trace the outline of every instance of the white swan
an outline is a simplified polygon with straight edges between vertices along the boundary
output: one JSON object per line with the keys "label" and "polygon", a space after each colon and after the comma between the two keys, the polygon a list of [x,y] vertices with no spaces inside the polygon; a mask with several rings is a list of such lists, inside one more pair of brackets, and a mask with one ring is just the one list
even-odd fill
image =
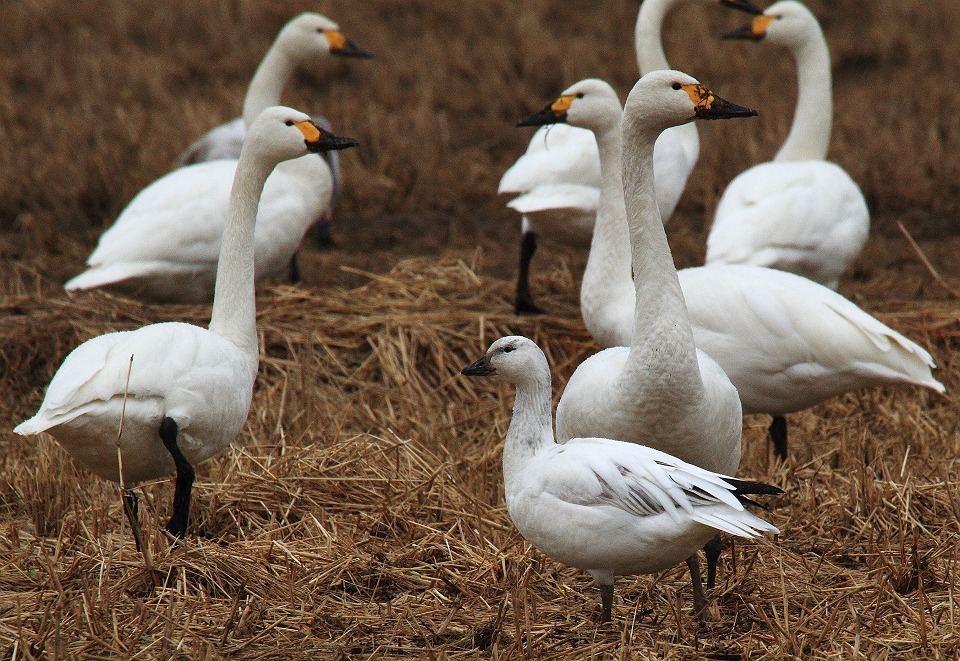
{"label": "white swan", "polygon": [[551,380],[547,359],[536,344],[525,337],[505,337],[494,342],[484,356],[461,371],[467,376],[493,376],[516,386],[514,409],[503,450],[504,492],[509,515],[523,537],[545,554],[561,562],[587,571],[600,586],[602,601],[601,621],[610,621],[615,575],[660,572],[686,559],[693,579],[695,612],[700,612],[705,602],[696,561],[696,551],[720,531],[747,538],[779,530],[744,509],[745,494],[783,492],[765,484],[739,481],[699,468],[653,448],[604,438],[574,438],[559,446],[554,439],[551,415]]}
{"label": "white swan", "polygon": [[[283,27],[258,67],[248,87],[243,107],[243,116],[213,128],[182,152],[176,160],[176,167],[218,159],[237,159],[248,127],[264,109],[280,104],[282,91],[298,65],[326,55],[366,59],[373,56],[370,52],[357,46],[345,37],[337,24],[322,14],[307,12],[294,17]],[[337,152],[324,152],[322,156],[329,168],[333,186],[330,202],[320,213],[316,224],[318,239],[329,242],[333,211],[336,206],[341,186],[340,164]],[[331,133],[333,129],[328,119],[318,115],[311,115],[311,121]],[[291,281],[299,280],[296,262],[291,260]]]}
{"label": "white swan", "polygon": [[860,188],[840,166],[825,160],[830,140],[832,121],[832,96],[829,52],[821,29],[814,15],[799,2],[789,0],[772,5],[746,28],[728,33],[724,37],[762,40],[790,47],[796,61],[798,73],[798,98],[793,122],[789,135],[773,161],[755,166],[738,175],[728,186],[717,207],[707,242],[706,263],[746,264],[770,267],[797,273],[835,289],[841,275],[862,250],[869,230],[869,212]]}
{"label": "white swan", "polygon": [[[573,247],[588,247],[594,224],[600,180],[598,146],[590,133],[568,125],[539,129],[532,138],[526,152],[504,173],[497,193],[516,193],[521,195],[506,205],[522,214],[519,266],[514,310],[518,314],[538,314],[544,311],[534,303],[529,284],[530,263],[537,246],[537,237],[542,236]],[[664,223],[672,216],[699,155],[699,140],[696,128],[692,124],[672,128],[663,132],[655,143],[654,164],[657,202]],[[636,55],[641,76],[655,70],[669,69],[662,43],[662,24],[666,15],[677,3],[697,1],[706,4],[720,4],[753,14],[761,13],[749,0],[644,0],[640,7],[635,30]]]}
{"label": "white swan", "polygon": [[[738,389],[744,413],[766,413],[775,417],[770,433],[778,456],[786,457],[786,415],[851,390],[883,384],[902,383],[921,385],[943,392],[944,388],[931,374],[932,358],[925,350],[875,319],[839,294],[815,282],[790,273],[761,267],[717,264],[677,272],[692,326],[695,345],[716,361]],[[564,92],[575,96],[564,121],[596,133],[604,176],[595,230],[581,289],[581,309],[585,325],[595,339],[604,347],[630,346],[636,298],[632,276],[626,211],[621,176],[620,105],[614,90],[601,80],[584,80]]]}
{"label": "white swan", "polygon": [[[81,465],[107,480],[121,481],[116,437],[122,420],[121,453],[125,485],[163,477],[177,471],[173,515],[166,529],[182,537],[187,527],[194,465],[222,452],[239,432],[248,414],[258,363],[258,339],[255,315],[254,278],[254,230],[258,202],[270,172],[279,162],[321,150],[345,148],[356,143],[319,130],[304,113],[280,106],[264,111],[251,127],[237,166],[220,256],[214,300],[209,330],[184,323],[159,323],[124,332],[108,333],[84,342],[66,357],[50,384],[38,413],[13,429],[18,434],[50,433]],[[136,532],[136,497],[130,492],[125,497],[126,512]]]}

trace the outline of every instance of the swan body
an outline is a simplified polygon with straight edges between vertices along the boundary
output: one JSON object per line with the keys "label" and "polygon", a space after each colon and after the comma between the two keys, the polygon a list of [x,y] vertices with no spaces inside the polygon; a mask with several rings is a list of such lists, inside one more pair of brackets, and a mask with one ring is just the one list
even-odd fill
{"label": "swan body", "polygon": [[[881,384],[906,383],[926,386],[942,392],[944,387],[932,377],[933,360],[925,350],[882,323],[833,290],[794,274],[762,267],[716,264],[683,270],[677,273],[690,320],[695,345],[717,362],[738,390],[744,413],[766,413],[776,417],[808,407],[850,390]],[[604,177],[595,231],[581,291],[581,309],[586,327],[600,344],[607,347],[631,346],[636,303],[623,184],[619,176]],[[621,147],[616,138],[620,131],[621,109],[614,91],[600,81],[575,87],[583,95],[572,103],[565,120],[596,132],[604,172],[614,173],[622,168]],[[601,385],[579,385],[581,393]],[[602,379],[604,368],[595,369]]]}
{"label": "swan body", "polygon": [[[591,78],[572,85],[560,97],[568,99],[564,120],[595,128],[601,147],[601,167],[604,190],[619,184],[626,192],[626,221],[630,234],[630,248],[636,275],[630,346],[607,349],[585,360],[569,379],[557,409],[557,435],[562,444],[572,438],[598,436],[642,443],[712,471],[733,475],[740,462],[741,404],[735,388],[714,360],[695,347],[690,323],[659,213],[651,177],[654,143],[662,129],[698,118],[748,116],[754,112],[726,102],[680,71],[658,71],[645,75],[632,89],[623,114],[622,131],[623,161],[609,159],[610,150],[620,151],[619,101],[609,84]],[[604,218],[606,227],[597,227],[593,243],[612,230],[604,205],[617,202],[617,198],[601,195],[598,223]]]}
{"label": "swan body", "polygon": [[[82,466],[107,479],[132,484],[177,473],[174,515],[167,530],[182,536],[186,527],[193,463],[203,461],[223,451],[240,430],[248,414],[259,357],[254,294],[254,228],[258,203],[272,169],[280,162],[323,149],[339,149],[356,143],[321,131],[304,114],[286,107],[269,108],[254,122],[234,172],[225,227],[221,226],[222,237],[210,326],[206,329],[183,323],[162,323],[98,336],[80,345],[66,357],[52,380],[37,414],[14,429],[17,434],[50,433]],[[118,430],[122,424],[119,447],[123,460],[123,476],[118,462]],[[133,507],[126,514],[135,520],[135,495]]]}
{"label": "swan body", "polygon": [[786,0],[772,5],[746,28],[728,33],[726,37],[768,41],[791,48],[798,67],[798,97],[794,119],[789,135],[773,161],[755,166],[738,175],[725,191],[717,208],[707,242],[706,263],[745,264],[770,267],[797,273],[835,289],[841,275],[862,250],[869,232],[869,212],[861,190],[841,167],[826,160],[832,125],[832,96],[829,52],[821,28],[812,13],[798,1]]}
{"label": "swan body", "polygon": [[[111,227],[100,237],[97,247],[87,260],[88,269],[64,284],[67,291],[104,287],[146,300],[159,302],[206,303],[212,299],[222,236],[227,221],[231,188],[238,166],[238,160],[218,160],[191,165],[168,173],[137,194]],[[279,164],[266,180],[257,217],[255,236],[256,280],[261,280],[283,272],[318,213],[329,206],[333,188],[330,170],[317,154],[308,155]]]}
{"label": "swan body", "polygon": [[720,531],[747,538],[779,530],[745,510],[740,497],[743,493],[778,493],[777,488],[737,481],[692,465],[650,447],[603,438],[574,438],[559,446],[554,440],[551,418],[550,372],[545,356],[536,344],[524,337],[505,337],[494,342],[483,357],[462,371],[467,376],[493,376],[516,385],[517,394],[503,452],[504,490],[508,513],[521,534],[539,550],[558,561],[588,571],[602,588],[604,621],[609,619],[615,575],[659,572],[695,555],[698,549]]}

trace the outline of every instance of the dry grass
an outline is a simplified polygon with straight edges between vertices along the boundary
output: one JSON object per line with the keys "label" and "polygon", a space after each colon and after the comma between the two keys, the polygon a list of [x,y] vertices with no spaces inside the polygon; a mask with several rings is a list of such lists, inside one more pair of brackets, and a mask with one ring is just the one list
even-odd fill
{"label": "dry grass", "polygon": [[[541,557],[513,531],[501,499],[500,446],[509,419],[510,393],[459,377],[457,371],[503,333],[524,333],[541,343],[552,363],[556,393],[579,362],[595,350],[578,317],[574,295],[581,256],[544,256],[536,286],[554,315],[533,321],[508,315],[517,221],[494,196],[498,175],[522,151],[529,134],[509,125],[581,76],[601,75],[625,93],[635,74],[631,31],[638,4],[619,0],[312,3],[197,2],[158,7],[140,0],[67,4],[30,0],[1,10],[6,36],[0,46],[0,122],[7,147],[0,152],[0,256],[6,276],[0,284],[0,430],[32,414],[51,375],[67,351],[92,335],[172,318],[204,324],[209,311],[200,307],[152,307],[97,293],[66,298],[59,285],[78,270],[96,235],[141,187],[165,171],[179,150],[212,124],[236,115],[247,79],[281,23],[300,10],[319,9],[335,17],[354,40],[379,54],[374,62],[323,62],[297,78],[289,103],[328,114],[342,133],[360,138],[363,147],[344,157],[347,191],[338,219],[339,250],[305,252],[307,288],[265,288],[258,300],[263,353],[252,414],[233,451],[200,467],[189,539],[172,549],[159,532],[173,492],[170,483],[146,485],[145,522],[156,576],[134,551],[115,487],[81,472],[55,443],[0,434],[0,652],[9,657],[191,657],[437,658],[646,657],[958,657],[960,629],[953,591],[958,588],[960,409],[960,304],[929,275],[894,223],[901,219],[951,287],[959,288],[960,131],[954,117],[960,91],[941,77],[958,66],[960,9],[949,3],[818,1],[835,62],[837,115],[832,154],[862,184],[877,218],[871,243],[843,285],[844,293],[933,351],[948,397],[909,388],[855,392],[792,417],[792,458],[781,466],[768,458],[764,419],[748,420],[742,474],[778,484],[788,491],[770,516],[783,535],[735,547],[722,566],[715,621],[699,627],[691,617],[685,568],[618,582],[614,623],[597,626],[598,599],[589,577]],[[734,173],[775,150],[792,113],[794,75],[787,54],[712,39],[743,17],[682,6],[666,23],[670,58],[725,96],[762,110],[757,121],[705,125],[701,161],[670,231],[678,265],[696,264],[703,252],[704,218]]]}

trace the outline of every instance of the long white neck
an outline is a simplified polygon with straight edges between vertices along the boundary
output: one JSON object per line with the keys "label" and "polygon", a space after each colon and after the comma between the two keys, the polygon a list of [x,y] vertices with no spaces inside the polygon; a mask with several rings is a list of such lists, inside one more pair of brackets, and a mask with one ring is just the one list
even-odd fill
{"label": "long white neck", "polygon": [[507,433],[503,453],[503,463],[505,491],[509,494],[523,475],[527,462],[539,452],[555,442],[552,424],[552,407],[550,373],[545,361],[536,373],[529,375],[525,382],[517,385],[513,414]]}
{"label": "long white neck", "polygon": [[623,324],[621,310],[633,308],[635,295],[631,269],[631,251],[623,193],[621,124],[619,112],[603,130],[594,130],[600,155],[601,189],[590,250],[581,285],[581,310],[584,322],[591,335],[602,347],[623,346],[633,327]]}
{"label": "long white neck", "polygon": [[213,304],[209,329],[232,342],[248,355],[255,367],[259,355],[255,313],[254,256],[254,236],[256,219],[260,196],[273,164],[257,163],[258,155],[247,140],[242,149],[229,201],[228,218],[224,231],[218,263]]}
{"label": "long white neck", "polygon": [[781,161],[821,160],[825,158],[829,147],[832,127],[832,88],[829,51],[819,24],[813,24],[807,38],[792,50],[797,65],[798,77],[798,97],[792,126],[789,134],[774,160]]}
{"label": "long white neck", "polygon": [[636,297],[631,347],[627,368],[646,391],[661,390],[675,399],[697,398],[704,392],[691,327],[679,280],[659,214],[653,182],[653,149],[657,134],[634,119],[629,104],[623,117],[623,184],[631,245]]}
{"label": "long white neck", "polygon": [[249,129],[252,123],[261,112],[269,107],[279,105],[283,89],[292,74],[295,64],[282,47],[278,38],[267,52],[257,69],[249,85],[246,95],[243,108],[243,118],[245,126]]}
{"label": "long white neck", "polygon": [[643,0],[639,10],[635,30],[635,46],[639,69],[641,76],[655,70],[670,69],[662,44],[662,25],[667,12],[680,0]]}

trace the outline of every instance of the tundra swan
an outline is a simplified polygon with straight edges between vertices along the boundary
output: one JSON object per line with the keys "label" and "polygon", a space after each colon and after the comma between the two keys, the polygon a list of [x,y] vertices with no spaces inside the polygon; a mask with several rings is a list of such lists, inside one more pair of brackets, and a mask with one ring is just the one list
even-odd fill
{"label": "tundra swan", "polygon": [[[254,296],[254,228],[259,200],[272,168],[282,161],[325,150],[340,149],[356,144],[353,140],[337,137],[316,127],[305,114],[282,106],[265,110],[252,125],[237,164],[223,236],[210,324],[208,329],[184,323],[157,323],[130,331],[109,333],[86,341],[68,355],[52,379],[38,413],[13,429],[18,434],[50,433],[85,468],[106,479],[130,485],[176,473],[173,515],[165,528],[179,538],[187,531],[194,465],[221,453],[239,432],[248,414],[259,359]],[[124,495],[125,510],[140,546],[136,496],[131,491]],[[123,475],[118,460],[117,434],[122,420],[122,434],[119,440]]]}

